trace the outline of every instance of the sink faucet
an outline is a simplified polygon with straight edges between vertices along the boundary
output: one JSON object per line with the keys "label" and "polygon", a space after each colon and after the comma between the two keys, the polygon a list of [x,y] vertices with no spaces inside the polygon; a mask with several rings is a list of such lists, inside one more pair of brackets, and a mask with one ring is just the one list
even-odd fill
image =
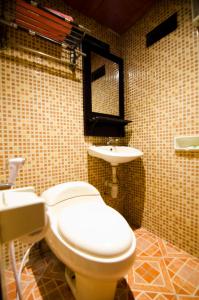
{"label": "sink faucet", "polygon": [[111,145],[116,144],[120,141],[118,140],[120,139],[116,138],[109,137],[107,141],[107,145]]}

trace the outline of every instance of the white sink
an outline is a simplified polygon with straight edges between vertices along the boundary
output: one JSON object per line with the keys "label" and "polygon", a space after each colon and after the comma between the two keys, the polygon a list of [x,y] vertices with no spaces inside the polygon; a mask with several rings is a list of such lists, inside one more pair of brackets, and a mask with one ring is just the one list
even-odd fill
{"label": "white sink", "polygon": [[135,148],[124,146],[90,146],[88,150],[88,153],[92,156],[102,159],[108,162],[113,166],[116,166],[121,163],[126,163],[143,156],[143,152]]}

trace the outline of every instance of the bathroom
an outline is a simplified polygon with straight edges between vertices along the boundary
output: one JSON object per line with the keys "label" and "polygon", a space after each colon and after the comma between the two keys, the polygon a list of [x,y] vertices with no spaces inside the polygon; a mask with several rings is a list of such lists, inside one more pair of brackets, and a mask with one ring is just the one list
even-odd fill
{"label": "bathroom", "polygon": [[[110,187],[106,183],[111,181],[111,167],[109,163],[88,154],[88,148],[92,145],[107,145],[108,137],[84,135],[83,57],[79,56],[75,70],[63,63],[38,54],[25,51],[16,45],[30,48],[58,58],[60,54],[60,47],[40,38],[30,35],[23,31],[10,28],[7,33],[9,46],[0,50],[0,98],[1,112],[0,125],[1,131],[0,146],[0,183],[6,182],[9,176],[8,159],[15,157],[25,157],[25,163],[19,171],[14,188],[33,186],[38,196],[51,187],[62,183],[76,181],[88,182],[98,190],[106,203],[120,213],[133,229],[136,237],[136,259],[125,279],[118,284],[115,299],[120,300],[177,299],[175,300],[199,299],[199,151],[176,151],[174,141],[176,137],[199,137],[199,36],[197,28],[193,23],[192,6],[198,1],[180,0],[163,0],[145,1],[142,7],[133,1],[135,7],[139,7],[134,14],[129,1],[122,2],[126,13],[126,23],[117,23],[114,30],[94,19],[100,1],[96,1],[93,17],[89,16],[88,1],[84,2],[88,7],[78,9],[70,6],[74,1],[64,0],[40,0],[42,4],[73,17],[77,23],[88,29],[89,35],[109,45],[111,53],[124,59],[124,119],[132,121],[125,126],[125,136],[115,136],[114,143],[136,148],[143,152],[143,156],[128,163],[120,164],[117,168],[118,191],[116,197],[112,197]],[[30,252],[29,259],[22,273],[21,282],[24,300],[55,299],[75,300],[65,280],[63,264],[52,254],[44,240],[34,244]],[[146,35],[175,13],[177,17],[177,25],[175,29],[148,47],[146,45]],[[10,262],[8,247],[4,244],[2,254],[5,265],[4,273],[7,299],[11,300],[16,299],[16,286]],[[18,268],[29,245],[15,240],[15,253]],[[109,9],[109,24],[113,23],[112,18],[123,11],[121,1],[115,3],[115,14]],[[69,51],[62,53],[62,61],[67,61],[70,55]]]}

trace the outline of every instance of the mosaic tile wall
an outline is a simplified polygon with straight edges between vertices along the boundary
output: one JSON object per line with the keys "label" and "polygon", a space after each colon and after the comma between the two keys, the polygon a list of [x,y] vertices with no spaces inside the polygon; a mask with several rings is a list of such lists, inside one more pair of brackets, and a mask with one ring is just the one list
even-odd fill
{"label": "mosaic tile wall", "polygon": [[[83,131],[83,108],[81,57],[79,60],[79,66],[74,74],[64,63],[60,64],[17,49],[16,45],[18,44],[30,47],[60,57],[60,48],[49,43],[30,36],[25,33],[20,33],[12,30],[10,33],[9,43],[15,44],[15,48],[0,52],[1,92],[0,91],[1,102],[1,136],[0,181],[3,182],[7,180],[8,172],[6,162],[8,157],[19,156],[25,156],[26,162],[16,183],[16,187],[26,185],[34,185],[38,194],[48,187],[66,180],[87,180],[89,176],[87,164],[88,164],[87,149],[88,143],[97,141],[100,139],[84,138]],[[92,34],[102,40],[112,45],[112,51],[119,55],[119,40],[117,36],[92,20],[80,15],[76,12],[64,6],[62,1],[56,1],[56,6],[49,2],[49,6],[75,16],[76,21],[90,29]],[[103,169],[100,163],[94,171],[98,170],[100,177]]]}
{"label": "mosaic tile wall", "polygon": [[[170,241],[194,255],[199,256],[199,153],[175,153],[173,142],[175,136],[199,134],[199,36],[191,21],[191,1],[183,0],[162,0],[156,2],[153,8],[123,36],[123,47],[125,62],[125,80],[126,118],[132,120],[127,130],[127,141],[130,145],[142,150],[144,154],[143,159],[128,164],[126,170],[126,184],[125,191],[126,195],[124,207],[126,217],[129,222],[143,226],[157,235]],[[146,49],[146,34],[176,11],[178,12],[178,29],[150,47]]]}
{"label": "mosaic tile wall", "polygon": [[[199,38],[191,23],[190,1],[158,1],[148,14],[122,37],[123,46],[121,47],[121,38],[102,26],[67,7],[60,0],[55,2],[51,1],[42,3],[72,15],[81,24],[91,29],[92,35],[110,44],[114,54],[121,55],[122,48],[125,59],[125,79],[126,119],[134,120],[128,127],[125,142],[144,151],[143,159],[119,167],[118,174],[120,185],[119,197],[113,200],[107,194],[108,190],[104,187],[104,183],[111,175],[110,165],[102,161],[88,156],[87,148],[90,143],[105,143],[105,138],[83,137],[83,105],[81,59],[74,75],[65,64],[56,63],[17,49],[17,43],[60,57],[60,51],[58,47],[15,31],[10,30],[10,41],[16,47],[0,53],[0,129],[0,182],[6,182],[8,175],[6,159],[15,156],[22,156],[27,159],[16,183],[16,187],[33,185],[38,193],[53,185],[66,181],[77,180],[87,180],[98,188],[108,203],[123,213],[131,224],[140,224],[156,234],[172,242],[190,253],[198,256],[198,244],[199,240],[198,221],[199,158],[197,154],[175,154],[173,147],[173,137],[177,135],[189,135],[199,133],[198,77],[199,73]],[[175,11],[178,11],[178,26],[177,30],[149,48],[145,48],[145,34]],[[24,249],[20,243],[16,250],[19,258]],[[67,54],[62,54],[63,60],[67,60]]]}
{"label": "mosaic tile wall", "polygon": [[[25,157],[26,161],[18,176],[15,187],[34,186],[38,194],[51,186],[68,181],[86,180],[95,185],[102,193],[106,192],[103,182],[110,177],[111,171],[108,163],[90,157],[87,153],[88,145],[92,143],[105,143],[105,138],[84,138],[83,121],[82,65],[80,57],[77,70],[73,73],[68,66],[64,64],[67,60],[68,54],[60,53],[60,47],[34,37],[30,37],[27,33],[11,30],[9,34],[9,44],[15,46],[0,52],[0,129],[0,182],[7,182],[8,174],[7,158],[18,156]],[[120,55],[120,40],[117,35],[92,20],[85,17],[65,6],[63,0],[55,1],[40,1],[53,8],[72,15],[76,21],[90,29],[92,35],[110,44],[113,53]],[[62,58],[63,63],[55,62],[19,49],[17,45],[29,47]],[[119,198],[111,202],[111,198],[104,196],[108,203],[121,211]],[[16,254],[19,259],[24,249],[23,245],[16,243]],[[5,7],[9,11],[10,7]]]}

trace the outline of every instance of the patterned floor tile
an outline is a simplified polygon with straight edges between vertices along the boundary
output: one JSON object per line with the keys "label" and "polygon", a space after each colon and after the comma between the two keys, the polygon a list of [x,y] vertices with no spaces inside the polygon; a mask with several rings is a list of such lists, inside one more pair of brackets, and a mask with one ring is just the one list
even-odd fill
{"label": "patterned floor tile", "polygon": [[178,248],[170,243],[166,241],[162,240],[162,250],[165,254],[165,256],[170,257],[190,257],[190,255],[184,251]]}
{"label": "patterned floor tile", "polygon": [[137,258],[132,269],[131,270],[128,275],[128,282],[131,287],[132,291],[134,289],[147,292],[160,292],[165,293],[167,292],[174,293],[175,291],[172,284],[169,276],[165,266],[163,258],[151,257],[137,257]]}
{"label": "patterned floor tile", "polygon": [[198,262],[194,259],[192,257],[182,258],[176,257],[178,258],[167,258],[165,259],[165,263],[167,266],[168,272],[170,276],[171,280],[177,294],[184,295],[194,294],[198,285],[199,285],[199,277]]}
{"label": "patterned floor tile", "polygon": [[151,300],[150,296],[145,293],[143,293],[139,294],[136,298],[136,300]]}
{"label": "patterned floor tile", "polygon": [[157,239],[153,239],[147,240],[146,239],[144,235],[137,238],[137,254],[140,256],[162,256],[161,250],[160,249],[159,244]]}
{"label": "patterned floor tile", "polygon": [[152,293],[147,293],[147,294],[150,298],[151,299],[158,300],[159,298],[159,300],[163,298],[163,299],[170,300],[177,300],[176,296],[173,294],[174,295],[170,294],[166,294]]}
{"label": "patterned floor tile", "polygon": [[178,300],[199,300],[199,297],[191,296],[179,296]]}
{"label": "patterned floor tile", "polygon": [[[195,258],[187,253],[149,232],[143,228],[135,230],[137,242],[137,248],[136,252],[137,256],[133,266],[129,272],[125,279],[120,280],[118,284],[115,300],[199,300],[199,259]],[[75,300],[65,280],[64,269],[64,265],[54,256],[45,243],[41,243],[35,245],[31,250],[29,259],[22,273],[22,284],[24,300]],[[7,288],[8,300],[16,300],[16,288],[12,271],[9,268],[5,273]]]}

